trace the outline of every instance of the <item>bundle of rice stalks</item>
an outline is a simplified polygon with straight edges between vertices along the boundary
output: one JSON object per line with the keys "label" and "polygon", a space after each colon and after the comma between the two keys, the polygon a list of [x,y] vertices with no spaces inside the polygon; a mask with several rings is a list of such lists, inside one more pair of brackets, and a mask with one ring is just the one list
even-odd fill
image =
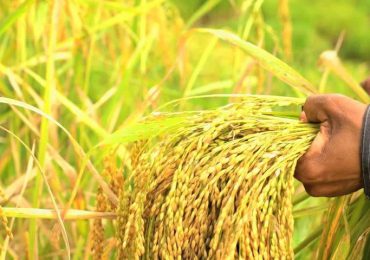
{"label": "bundle of rice stalks", "polygon": [[[182,113],[183,119],[177,129],[163,133],[154,140],[148,140],[135,146],[132,158],[133,172],[126,177],[124,186],[120,194],[120,206],[118,210],[118,237],[121,257],[131,259],[147,258],[152,259],[197,259],[202,258],[231,259],[235,258],[250,259],[293,259],[293,251],[291,245],[293,225],[291,197],[293,190],[293,173],[298,158],[306,151],[317,132],[317,127],[301,123],[295,118],[288,118],[282,108],[301,104],[302,100],[289,98],[249,96],[239,103],[208,111]],[[161,117],[173,117],[174,114],[161,113]],[[149,120],[158,120],[153,116]]]}

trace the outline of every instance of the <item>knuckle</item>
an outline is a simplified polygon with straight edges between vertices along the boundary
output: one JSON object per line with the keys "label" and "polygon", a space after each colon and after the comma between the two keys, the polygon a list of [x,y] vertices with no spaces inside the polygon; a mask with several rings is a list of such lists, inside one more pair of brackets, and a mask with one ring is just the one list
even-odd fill
{"label": "knuckle", "polygon": [[333,103],[332,99],[335,98],[330,95],[312,95],[307,98],[306,102],[303,107],[303,109],[306,114],[308,121],[313,122],[320,123],[326,120],[327,116],[327,111],[332,110],[331,107],[333,107]]}
{"label": "knuckle", "polygon": [[336,114],[341,113],[342,109],[342,107],[346,105],[351,99],[341,94],[329,94],[328,97],[326,104],[327,110],[329,112],[332,114]]}
{"label": "knuckle", "polygon": [[313,101],[317,95],[311,95],[307,97],[305,103],[303,105],[303,110],[306,111],[308,107],[309,108],[310,107],[313,102]]}
{"label": "knuckle", "polygon": [[336,107],[337,109],[338,104],[343,97],[342,95],[338,94],[332,94],[328,95],[325,95],[325,96],[322,101],[322,106],[327,113],[332,114],[332,112],[333,112],[337,111]]}
{"label": "knuckle", "polygon": [[314,105],[316,102],[322,95],[319,95],[315,94],[317,95],[312,95],[308,96],[304,104],[303,109],[304,110],[306,110],[312,106],[314,106]]}
{"label": "knuckle", "polygon": [[310,95],[306,100],[305,105],[307,104],[309,105],[315,103],[315,104],[326,105],[332,102],[347,99],[347,97],[341,94],[334,93],[332,94],[320,94]]}
{"label": "knuckle", "polygon": [[309,97],[308,96],[307,103],[308,105],[312,104],[313,105],[317,108],[323,109],[328,111],[329,110],[335,109],[338,105],[339,102],[339,104],[348,99],[348,98],[341,94],[335,94],[325,94],[313,95]]}
{"label": "knuckle", "polygon": [[295,176],[297,179],[303,183],[311,183],[318,182],[322,180],[324,175],[324,172],[321,166],[316,164],[317,163],[312,162],[312,160],[306,160],[303,158],[301,158],[297,165]]}
{"label": "knuckle", "polygon": [[319,182],[323,180],[324,173],[323,172],[321,169],[321,167],[313,167],[311,166],[306,173],[306,181],[309,182]]}
{"label": "knuckle", "polygon": [[344,95],[336,93],[331,94],[326,95],[330,100],[334,101],[346,99],[347,97],[344,96]]}
{"label": "knuckle", "polygon": [[305,164],[303,158],[300,158],[297,163],[296,168],[294,173],[294,177],[298,180],[302,182],[303,182],[304,178],[303,178],[305,170],[304,171],[304,166]]}
{"label": "knuckle", "polygon": [[304,187],[306,191],[310,196],[315,197],[321,197],[326,195],[325,192],[320,186],[316,185],[304,185]]}

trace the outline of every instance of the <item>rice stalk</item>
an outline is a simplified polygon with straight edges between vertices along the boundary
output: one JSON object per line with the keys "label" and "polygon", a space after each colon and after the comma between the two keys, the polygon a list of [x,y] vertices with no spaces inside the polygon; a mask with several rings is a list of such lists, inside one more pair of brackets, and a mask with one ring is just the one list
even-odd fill
{"label": "rice stalk", "polygon": [[[132,151],[132,171],[125,179],[126,184],[119,194],[120,205],[117,211],[120,257],[131,259],[235,259],[294,259],[292,244],[293,223],[291,198],[293,191],[293,174],[297,160],[307,150],[318,130],[316,126],[300,123],[297,119],[273,115],[291,114],[283,110],[302,103],[302,99],[275,97],[247,96],[240,102],[213,110],[187,113],[187,120],[174,131],[164,133],[160,136],[135,145]],[[145,121],[155,120],[159,113],[147,117]],[[162,113],[162,117],[170,117],[176,114]]]}
{"label": "rice stalk", "polygon": [[369,103],[370,99],[367,93],[354,78],[349,73],[338,56],[338,54],[336,50],[330,50],[328,51],[324,51],[320,56],[318,63],[325,68],[326,68],[331,72],[332,72],[350,87],[351,91],[357,96],[359,100],[365,103]]}
{"label": "rice stalk", "polygon": [[289,0],[279,0],[278,9],[282,25],[282,37],[284,53],[287,59],[287,60],[291,60],[293,56],[292,51],[292,27],[289,8]]}

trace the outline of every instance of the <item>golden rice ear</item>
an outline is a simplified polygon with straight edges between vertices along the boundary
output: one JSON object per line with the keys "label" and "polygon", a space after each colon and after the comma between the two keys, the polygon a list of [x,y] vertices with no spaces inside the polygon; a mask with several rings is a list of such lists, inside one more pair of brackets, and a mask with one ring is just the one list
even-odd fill
{"label": "golden rice ear", "polygon": [[[292,237],[293,229],[292,202],[294,168],[298,159],[308,148],[318,130],[315,126],[300,123],[296,118],[291,118],[283,112],[285,107],[302,105],[303,100],[283,97],[263,96],[245,96],[241,101],[215,110],[181,113],[186,119],[182,125],[172,132],[167,131],[148,141],[145,146],[133,145],[133,170],[120,194],[120,205],[117,211],[118,219],[118,245],[123,257],[165,259],[193,259],[197,258],[212,259],[259,259],[280,258],[293,259]],[[171,112],[162,114],[171,117]]]}
{"label": "golden rice ear", "polygon": [[[11,229],[8,224],[8,218],[4,215],[2,207],[0,203],[0,220],[2,228],[5,230],[7,236],[11,238],[13,237],[11,230]],[[8,198],[6,196],[2,188],[0,186],[0,201],[7,201]]]}
{"label": "golden rice ear", "polygon": [[[104,235],[104,227],[102,221],[102,219],[94,219],[93,223],[92,232],[92,245],[91,252],[92,250],[93,259],[102,259],[102,257],[104,250],[104,242],[105,244]],[[105,212],[107,207],[107,201],[104,195],[101,187],[100,186],[97,192],[97,199],[96,197],[97,202],[96,211],[99,212]]]}

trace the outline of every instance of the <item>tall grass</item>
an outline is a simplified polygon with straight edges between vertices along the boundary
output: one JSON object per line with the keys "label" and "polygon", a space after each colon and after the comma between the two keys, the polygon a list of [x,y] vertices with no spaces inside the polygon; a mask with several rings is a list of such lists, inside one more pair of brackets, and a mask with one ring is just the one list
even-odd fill
{"label": "tall grass", "polygon": [[[323,73],[312,63],[299,63],[307,57],[295,45],[291,31],[298,31],[292,18],[295,10],[289,8],[289,1],[279,1],[280,9],[263,9],[270,1],[222,1],[210,0],[203,3],[198,10],[187,17],[179,15],[186,12],[177,1],[157,0],[123,1],[70,0],[44,1],[27,0],[23,1],[1,1],[0,6],[0,147],[0,195],[1,215],[7,218],[7,224],[13,235],[13,240],[0,228],[0,248],[2,259],[17,258],[43,259],[49,257],[73,258],[77,259],[93,257],[90,248],[93,243],[91,236],[92,219],[115,218],[115,214],[95,211],[98,187],[115,208],[119,203],[109,173],[103,170],[108,164],[124,177],[132,170],[128,149],[130,141],[157,135],[160,131],[172,129],[184,119],[158,121],[150,124],[138,123],[139,119],[174,99],[182,99],[173,106],[166,106],[166,110],[196,111],[218,107],[227,103],[239,94],[268,94],[305,97],[309,93],[334,90],[367,102],[369,98],[356,83],[364,76],[367,66],[338,59],[338,55],[321,57],[321,64],[326,68],[325,87],[317,88]],[[310,199],[299,183],[295,183],[296,192],[294,198],[295,232],[293,242],[297,259],[309,259],[317,253],[318,258],[344,256],[357,258],[369,247],[366,239],[370,224],[369,204],[360,192],[337,199]],[[107,248],[103,255],[115,256],[114,226],[110,220],[104,223]],[[268,24],[265,14],[273,12],[280,25]],[[312,46],[315,54],[326,50]],[[190,98],[194,95],[204,95],[208,98]],[[280,60],[289,61],[289,66]]]}

